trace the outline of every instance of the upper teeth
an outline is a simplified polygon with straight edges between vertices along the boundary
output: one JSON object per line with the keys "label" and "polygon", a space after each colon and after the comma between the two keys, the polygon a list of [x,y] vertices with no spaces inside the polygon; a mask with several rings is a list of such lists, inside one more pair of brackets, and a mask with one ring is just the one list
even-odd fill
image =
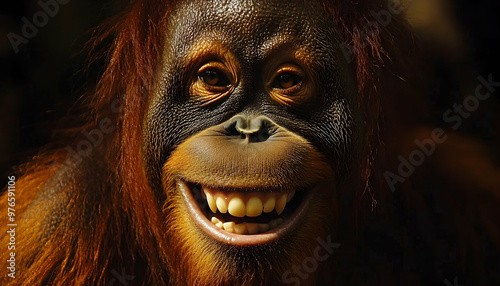
{"label": "upper teeth", "polygon": [[284,210],[287,203],[292,199],[295,194],[295,190],[289,193],[274,194],[260,195],[255,194],[251,195],[233,194],[229,195],[224,193],[204,186],[202,192],[207,201],[209,207],[212,212],[216,213],[218,209],[220,213],[225,213],[229,212],[232,216],[238,217],[242,217],[246,216],[251,217],[256,217],[262,214],[262,212],[269,213],[275,209],[279,216]]}

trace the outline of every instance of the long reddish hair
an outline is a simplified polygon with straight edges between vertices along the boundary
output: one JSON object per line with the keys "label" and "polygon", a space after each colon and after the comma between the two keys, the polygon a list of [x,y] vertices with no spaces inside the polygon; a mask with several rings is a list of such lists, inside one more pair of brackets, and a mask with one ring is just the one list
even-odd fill
{"label": "long reddish hair", "polygon": [[[101,118],[110,118],[116,125],[116,129],[102,147],[105,157],[91,166],[80,165],[81,172],[70,168],[69,185],[60,190],[64,194],[67,212],[51,236],[44,236],[44,228],[37,217],[26,216],[25,220],[19,223],[19,267],[17,280],[7,280],[12,284],[38,285],[52,281],[51,285],[73,285],[106,284],[113,278],[112,270],[122,274],[122,266],[130,275],[140,276],[148,284],[168,284],[168,276],[166,272],[168,244],[163,235],[163,224],[160,195],[153,192],[146,177],[141,156],[141,129],[144,111],[148,103],[147,96],[151,94],[165,38],[167,18],[176,1],[143,0],[134,2],[122,15],[100,27],[93,46],[110,37],[114,39],[108,53],[106,67],[88,103],[89,107],[88,124],[80,129],[97,127]],[[387,29],[375,24],[376,33],[367,39],[361,32],[373,18],[369,13],[383,8],[382,1],[364,0],[355,1],[323,0],[322,2],[343,42],[348,43],[353,47],[352,62],[358,88],[359,102],[366,126],[365,151],[361,177],[364,184],[360,194],[370,188],[371,173],[377,153],[381,99],[377,89],[381,67],[387,66],[389,59],[388,55],[398,55],[388,47],[396,45],[392,30],[401,29],[399,17]],[[24,212],[40,190],[60,172],[61,164],[53,164],[65,161],[65,150],[55,150],[40,155],[22,169],[25,174],[17,183],[20,200],[17,211]],[[43,218],[50,217],[50,208],[35,208]],[[117,99],[121,103],[119,112],[110,111],[110,104]]]}

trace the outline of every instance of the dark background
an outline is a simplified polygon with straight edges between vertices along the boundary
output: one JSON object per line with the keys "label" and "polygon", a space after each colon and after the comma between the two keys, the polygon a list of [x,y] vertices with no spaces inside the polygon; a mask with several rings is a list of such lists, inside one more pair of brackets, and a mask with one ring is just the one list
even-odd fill
{"label": "dark background", "polygon": [[54,131],[63,129],[69,125],[66,119],[75,116],[79,99],[96,80],[102,68],[98,63],[87,68],[88,50],[86,44],[92,36],[93,31],[96,26],[118,11],[121,4],[116,1],[86,0],[72,0],[65,4],[59,4],[59,10],[53,17],[49,17],[48,24],[39,28],[37,34],[26,44],[20,44],[18,53],[16,53],[7,36],[10,32],[23,36],[21,29],[23,25],[21,18],[25,17],[32,22],[34,14],[42,10],[37,1],[25,0],[23,1],[10,1],[9,6],[2,6],[0,14],[0,168],[0,182],[2,187],[6,182],[6,176],[13,173],[13,166],[28,160],[38,152],[40,148],[52,140],[57,140]]}
{"label": "dark background", "polygon": [[[0,186],[6,183],[6,176],[13,172],[13,166],[28,160],[55,136],[53,131],[64,126],[66,115],[74,116],[72,106],[77,106],[81,95],[96,81],[102,67],[98,63],[86,70],[87,54],[83,48],[85,43],[91,38],[92,28],[120,9],[121,2],[116,1],[86,0],[73,0],[59,7],[59,12],[49,20],[27,44],[21,44],[19,53],[15,53],[7,37],[9,31],[21,35],[22,17],[32,20],[35,13],[42,10],[37,1],[20,0],[2,4],[0,13]],[[463,41],[459,44],[453,43],[451,47],[438,47],[430,52],[428,59],[434,67],[435,81],[433,90],[428,93],[429,103],[436,107],[436,125],[439,125],[439,116],[455,102],[459,102],[477,83],[476,76],[493,74],[493,79],[500,82],[499,52],[500,54],[500,0],[488,0],[468,1],[452,1],[454,6],[448,10],[456,22],[455,28]],[[476,114],[461,127],[460,131],[473,134],[498,151],[499,127],[499,89],[495,95],[483,104],[481,111]],[[462,51],[457,54],[452,53],[454,48]]]}

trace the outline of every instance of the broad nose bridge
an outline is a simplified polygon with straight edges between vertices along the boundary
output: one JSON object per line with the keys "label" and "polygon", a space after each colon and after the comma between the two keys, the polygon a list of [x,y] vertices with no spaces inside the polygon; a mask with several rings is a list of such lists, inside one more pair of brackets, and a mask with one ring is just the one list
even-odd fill
{"label": "broad nose bridge", "polygon": [[227,121],[227,123],[223,125],[225,130],[229,136],[233,136],[237,135],[241,138],[253,143],[263,142],[267,140],[272,134],[276,127],[274,123],[269,119],[265,116],[245,115],[237,115]]}

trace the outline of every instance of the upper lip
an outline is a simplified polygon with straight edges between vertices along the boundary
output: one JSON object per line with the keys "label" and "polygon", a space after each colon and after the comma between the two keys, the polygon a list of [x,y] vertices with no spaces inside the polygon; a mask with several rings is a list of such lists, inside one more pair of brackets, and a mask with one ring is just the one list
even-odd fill
{"label": "upper lip", "polygon": [[[263,233],[255,234],[238,234],[228,232],[217,227],[209,220],[193,195],[193,185],[186,181],[178,179],[177,182],[178,188],[183,196],[195,224],[199,227],[206,233],[214,239],[220,242],[232,245],[238,246],[257,245],[271,242],[276,240],[280,237],[296,228],[300,223],[310,206],[311,196],[315,193],[314,190],[301,190],[302,199],[296,208],[290,211],[284,219],[282,224],[274,228]],[[265,192],[254,193],[253,194],[264,197],[273,196]],[[279,197],[283,194],[290,195],[293,191],[279,193],[275,196]]]}

